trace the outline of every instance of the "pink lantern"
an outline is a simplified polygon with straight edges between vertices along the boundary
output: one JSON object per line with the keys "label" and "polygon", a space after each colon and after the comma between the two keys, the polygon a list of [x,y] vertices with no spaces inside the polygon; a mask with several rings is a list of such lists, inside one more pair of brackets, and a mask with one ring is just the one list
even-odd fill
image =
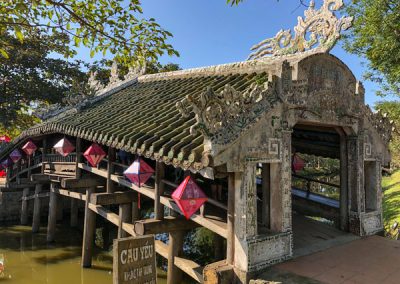
{"label": "pink lantern", "polygon": [[187,176],[185,179],[172,194],[172,197],[186,218],[189,219],[208,199],[206,195],[190,176]]}
{"label": "pink lantern", "polygon": [[22,150],[29,156],[31,156],[37,149],[36,145],[30,140],[22,147]]}
{"label": "pink lantern", "polygon": [[56,150],[54,151],[58,152],[61,155],[65,157],[69,155],[75,148],[66,138],[63,138],[52,147]]}
{"label": "pink lantern", "polygon": [[302,158],[295,154],[293,157],[292,164],[292,168],[295,173],[298,171],[300,171],[304,168],[305,164],[304,160]]}
{"label": "pink lantern", "polygon": [[83,155],[93,167],[97,167],[97,166],[100,162],[106,155],[106,154],[102,148],[96,143],[93,143],[84,153]]}
{"label": "pink lantern", "polygon": [[10,156],[9,156],[11,160],[15,163],[17,163],[22,157],[22,155],[18,149],[13,150],[10,154]]}
{"label": "pink lantern", "polygon": [[147,180],[151,177],[154,172],[154,169],[149,166],[145,161],[140,158],[135,160],[131,166],[126,170],[125,169],[124,175],[133,183],[139,186],[141,186],[146,183]]}

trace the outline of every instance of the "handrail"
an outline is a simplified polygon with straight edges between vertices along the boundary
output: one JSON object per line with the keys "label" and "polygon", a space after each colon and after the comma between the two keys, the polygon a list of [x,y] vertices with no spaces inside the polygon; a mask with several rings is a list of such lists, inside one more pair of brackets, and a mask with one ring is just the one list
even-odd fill
{"label": "handrail", "polygon": [[318,183],[326,185],[337,188],[340,188],[340,185],[335,184],[323,181],[310,178],[294,174],[292,176],[296,177],[297,178],[306,180],[306,181]]}

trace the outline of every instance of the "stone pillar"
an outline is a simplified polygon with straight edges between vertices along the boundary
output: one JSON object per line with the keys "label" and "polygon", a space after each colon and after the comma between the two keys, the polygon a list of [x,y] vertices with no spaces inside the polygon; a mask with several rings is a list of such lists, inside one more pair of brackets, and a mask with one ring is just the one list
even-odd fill
{"label": "stone pillar", "polygon": [[361,135],[357,136],[348,136],[346,140],[347,140],[348,157],[347,158],[348,171],[347,173],[348,179],[349,201],[349,231],[354,234],[358,235],[362,235],[361,226],[361,213],[365,211],[364,188],[364,180],[363,176],[364,172],[364,168],[363,153],[364,149],[363,140]]}
{"label": "stone pillar", "polygon": [[48,218],[47,235],[47,242],[53,242],[55,238],[56,225],[57,217],[57,212],[58,194],[54,192],[55,184],[51,183],[50,187],[50,191],[49,212]]}
{"label": "stone pillar", "polygon": [[348,186],[348,170],[347,166],[348,160],[348,155],[346,137],[341,133],[340,144],[340,215],[339,226],[341,230],[345,231],[349,231],[349,206],[348,199],[349,195]]}

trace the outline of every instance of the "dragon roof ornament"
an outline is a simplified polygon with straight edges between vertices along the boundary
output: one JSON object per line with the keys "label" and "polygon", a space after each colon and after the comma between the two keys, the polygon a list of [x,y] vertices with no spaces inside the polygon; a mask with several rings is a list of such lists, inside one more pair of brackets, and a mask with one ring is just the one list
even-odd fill
{"label": "dragon roof ornament", "polygon": [[307,10],[304,11],[305,18],[298,17],[298,24],[294,28],[295,34],[293,38],[290,29],[286,30],[281,30],[272,38],[266,39],[255,45],[250,49],[254,52],[249,55],[248,60],[258,59],[267,56],[278,56],[292,54],[313,49],[313,52],[327,52],[332,49],[336,42],[340,37],[340,32],[351,27],[352,23],[353,17],[345,17],[337,18],[333,11],[339,10],[344,5],[342,0],[325,0],[321,8],[316,11],[314,1],[312,0]]}

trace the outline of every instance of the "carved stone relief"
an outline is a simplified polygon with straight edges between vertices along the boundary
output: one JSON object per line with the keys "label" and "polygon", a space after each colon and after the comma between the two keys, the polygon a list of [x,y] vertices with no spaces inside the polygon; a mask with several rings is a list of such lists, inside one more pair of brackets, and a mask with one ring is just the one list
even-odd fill
{"label": "carved stone relief", "polygon": [[347,29],[351,26],[353,18],[347,17],[337,18],[333,11],[340,9],[343,5],[343,0],[325,0],[321,8],[316,11],[314,1],[311,1],[309,7],[304,14],[306,18],[298,17],[298,23],[294,30],[295,34],[293,38],[290,30],[280,30],[275,37],[264,40],[250,48],[254,52],[249,55],[248,60],[257,59],[266,56],[277,56],[307,51],[313,48],[315,52],[327,52],[332,48],[340,37],[340,32]]}

